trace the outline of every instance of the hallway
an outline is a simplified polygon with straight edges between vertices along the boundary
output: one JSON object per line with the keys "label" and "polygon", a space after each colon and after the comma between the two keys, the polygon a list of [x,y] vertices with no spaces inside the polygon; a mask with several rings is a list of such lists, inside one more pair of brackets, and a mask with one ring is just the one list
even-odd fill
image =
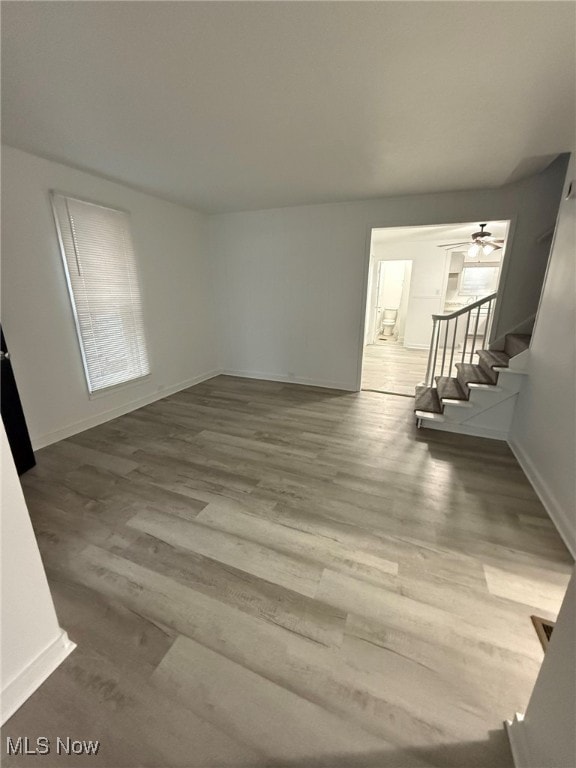
{"label": "hallway", "polygon": [[375,344],[365,346],[364,353],[361,389],[366,390],[378,390],[396,394],[414,396],[415,387],[423,381],[425,376],[428,356],[428,349],[406,349],[402,344],[390,338],[387,342],[381,340]]}

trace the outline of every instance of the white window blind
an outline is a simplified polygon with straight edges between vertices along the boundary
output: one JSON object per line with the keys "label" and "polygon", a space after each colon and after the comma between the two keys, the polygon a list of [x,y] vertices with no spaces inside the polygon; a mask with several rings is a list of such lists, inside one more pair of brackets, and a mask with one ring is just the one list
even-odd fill
{"label": "white window blind", "polygon": [[52,192],[52,201],[63,261],[65,269],[89,391],[94,392],[147,375],[149,370],[135,257],[131,236],[128,215],[124,212]]}

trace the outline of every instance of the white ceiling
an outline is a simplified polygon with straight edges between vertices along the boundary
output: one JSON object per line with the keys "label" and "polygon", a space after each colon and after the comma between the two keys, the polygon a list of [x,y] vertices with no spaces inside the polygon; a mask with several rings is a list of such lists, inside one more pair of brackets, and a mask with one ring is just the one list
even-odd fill
{"label": "white ceiling", "polygon": [[[437,245],[448,243],[468,242],[472,245],[471,234],[480,230],[480,221],[466,223],[409,227],[377,228],[372,230],[371,246],[385,246],[393,244],[413,242],[426,242]],[[486,223],[485,231],[490,232],[494,238],[506,239],[508,228],[508,221],[490,221],[481,223]]]}
{"label": "white ceiling", "polygon": [[240,210],[499,185],[529,169],[539,169],[555,154],[574,147],[576,4],[565,2],[2,2],[2,100],[3,140],[10,145],[82,168],[205,211]]}

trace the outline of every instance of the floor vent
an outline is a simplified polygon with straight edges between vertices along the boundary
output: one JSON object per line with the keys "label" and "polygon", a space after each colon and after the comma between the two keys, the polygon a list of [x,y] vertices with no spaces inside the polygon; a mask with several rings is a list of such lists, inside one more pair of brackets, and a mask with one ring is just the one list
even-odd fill
{"label": "floor vent", "polygon": [[547,650],[554,627],[555,623],[545,619],[535,616],[531,616],[531,619],[542,646],[544,651]]}

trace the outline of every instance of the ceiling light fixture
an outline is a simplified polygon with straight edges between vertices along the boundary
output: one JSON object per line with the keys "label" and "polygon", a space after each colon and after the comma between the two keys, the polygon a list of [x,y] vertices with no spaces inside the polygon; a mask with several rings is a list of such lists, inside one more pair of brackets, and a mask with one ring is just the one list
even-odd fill
{"label": "ceiling light fixture", "polygon": [[444,248],[448,251],[458,248],[465,245],[469,246],[466,252],[468,260],[477,260],[483,257],[487,257],[493,252],[502,249],[504,242],[504,238],[493,238],[492,233],[485,230],[487,223],[482,223],[479,231],[472,233],[471,237],[472,243],[470,241],[440,244],[436,247]]}
{"label": "ceiling light fixture", "polygon": [[489,243],[483,243],[479,240],[472,244],[468,250],[468,257],[473,260],[478,259],[483,256],[487,256],[495,250],[494,246]]}

